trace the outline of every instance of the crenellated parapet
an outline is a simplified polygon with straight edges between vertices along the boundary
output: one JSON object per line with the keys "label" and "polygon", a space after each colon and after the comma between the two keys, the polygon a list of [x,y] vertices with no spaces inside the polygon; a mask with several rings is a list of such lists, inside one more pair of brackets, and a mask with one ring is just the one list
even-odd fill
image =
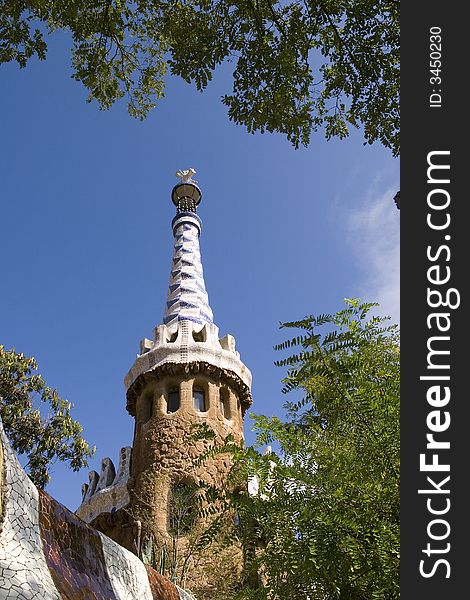
{"label": "crenellated parapet", "polygon": [[135,411],[135,401],[143,384],[152,376],[158,378],[164,373],[170,371],[175,372],[184,367],[187,372],[201,370],[205,367],[218,372],[221,380],[225,380],[230,385],[238,389],[244,413],[252,403],[251,392],[252,375],[250,371],[240,359],[240,354],[235,349],[235,339],[230,333],[219,340],[218,334],[219,330],[216,325],[207,323],[202,326],[186,319],[177,321],[170,327],[163,324],[155,327],[155,341],[144,339],[141,343],[141,351],[125,378],[125,383],[127,394],[127,410],[133,415]]}
{"label": "crenellated parapet", "polygon": [[119,465],[117,472],[112,461],[109,457],[103,459],[101,465],[101,473],[99,474],[95,471],[89,471],[89,483],[82,486],[82,503],[75,513],[88,524],[98,516],[104,513],[114,513],[128,505],[130,501],[127,485],[129,480],[132,447],[123,447],[120,452]]}

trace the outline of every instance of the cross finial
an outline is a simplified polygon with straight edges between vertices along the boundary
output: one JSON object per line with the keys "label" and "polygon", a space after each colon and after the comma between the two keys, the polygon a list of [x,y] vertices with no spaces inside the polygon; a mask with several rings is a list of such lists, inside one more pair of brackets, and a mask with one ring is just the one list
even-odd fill
{"label": "cross finial", "polygon": [[192,179],[192,176],[196,174],[196,170],[193,168],[189,168],[189,169],[176,171],[176,176],[181,179],[181,183],[197,183],[196,181]]}

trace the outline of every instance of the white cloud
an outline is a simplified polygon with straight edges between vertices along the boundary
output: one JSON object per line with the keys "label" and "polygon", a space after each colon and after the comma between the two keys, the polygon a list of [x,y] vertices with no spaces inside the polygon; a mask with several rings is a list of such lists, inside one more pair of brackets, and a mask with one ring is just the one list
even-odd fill
{"label": "white cloud", "polygon": [[361,298],[368,301],[376,301],[380,303],[379,314],[392,316],[392,322],[399,323],[400,315],[400,238],[399,223],[400,213],[393,200],[397,189],[378,189],[378,185],[374,184],[369,191],[362,206],[347,213],[346,225],[348,234],[347,238],[360,274],[359,287]]}

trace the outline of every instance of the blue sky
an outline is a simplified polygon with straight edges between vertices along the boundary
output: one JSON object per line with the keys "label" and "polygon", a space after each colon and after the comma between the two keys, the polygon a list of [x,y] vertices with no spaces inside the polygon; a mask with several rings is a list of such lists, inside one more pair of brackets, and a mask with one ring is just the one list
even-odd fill
{"label": "blue sky", "polygon": [[[123,379],[138,352],[140,338],[151,336],[154,325],[161,323],[168,289],[172,245],[171,220],[175,211],[170,199],[176,169],[194,167],[204,196],[198,212],[203,222],[201,246],[206,286],[220,335],[234,334],[242,359],[253,373],[253,412],[282,415],[281,370],[275,366],[273,345],[285,339],[278,322],[341,309],[344,296],[380,302],[383,312],[399,322],[399,213],[392,199],[399,187],[399,161],[380,145],[363,146],[361,132],[354,132],[346,141],[324,141],[321,133],[313,134],[310,148],[296,150],[279,134],[252,135],[228,120],[220,95],[230,90],[230,69],[220,68],[205,94],[182,82],[169,78],[166,96],[143,124],[129,117],[124,100],[105,113],[85,102],[86,90],[71,78],[64,38],[51,41],[47,61],[20,70],[14,65],[1,66],[0,180],[2,272],[0,302],[0,343],[36,357],[46,381],[74,404],[73,415],[83,424],[85,437],[98,448],[90,467],[99,472],[101,459],[109,455],[117,465],[120,446],[132,445],[133,419],[126,413]],[[58,463],[47,491],[74,511],[81,502],[81,484],[87,480],[88,469],[76,474]],[[248,444],[255,440],[247,417],[245,430]]]}

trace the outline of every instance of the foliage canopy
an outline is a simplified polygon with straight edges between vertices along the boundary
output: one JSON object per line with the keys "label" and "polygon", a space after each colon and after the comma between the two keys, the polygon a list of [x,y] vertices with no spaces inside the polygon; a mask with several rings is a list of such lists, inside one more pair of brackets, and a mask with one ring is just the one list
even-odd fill
{"label": "foliage canopy", "polygon": [[[7,435],[15,451],[26,456],[28,460],[26,467],[33,482],[40,488],[44,488],[50,479],[50,465],[56,460],[68,462],[72,470],[76,471],[88,465],[87,459],[93,455],[94,451],[81,435],[82,426],[70,416],[71,404],[60,398],[56,390],[49,388],[42,377],[35,373],[37,365],[34,359],[4,348],[0,344],[0,416]],[[45,418],[40,415],[39,402],[48,405],[48,413]]]}
{"label": "foliage canopy", "polygon": [[[300,329],[301,334],[279,345],[278,350],[297,351],[277,364],[289,367],[284,383],[284,392],[302,391],[302,400],[286,403],[287,417],[284,421],[276,417],[256,416],[257,444],[273,444],[275,452],[261,455],[255,448],[237,448],[230,439],[221,449],[214,446],[214,452],[231,450],[235,460],[227,487],[223,492],[223,513],[230,508],[236,511],[240,521],[230,534],[241,541],[246,550],[247,584],[237,597],[245,599],[302,598],[306,599],[378,600],[399,598],[399,343],[395,326],[385,326],[382,318],[367,316],[372,305],[348,299],[346,308],[333,315],[310,316],[301,321],[286,323],[281,327]],[[260,576],[264,586],[255,585]],[[250,481],[249,492],[244,482]]]}
{"label": "foliage canopy", "polygon": [[16,61],[23,68],[34,54],[44,60],[47,50],[46,35],[58,30],[69,31],[73,39],[72,58],[73,76],[89,90],[89,101],[95,99],[104,110],[118,99],[127,95],[129,114],[142,119],[164,94],[166,72],[193,83],[202,91],[208,84],[216,67],[225,61],[235,63],[232,92],[222,97],[230,119],[245,126],[249,132],[277,131],[283,133],[295,147],[309,144],[311,133],[323,127],[327,139],[347,136],[349,127],[363,127],[365,143],[379,141],[397,156],[399,152],[399,2],[394,0],[188,0],[0,0],[0,62]]}

